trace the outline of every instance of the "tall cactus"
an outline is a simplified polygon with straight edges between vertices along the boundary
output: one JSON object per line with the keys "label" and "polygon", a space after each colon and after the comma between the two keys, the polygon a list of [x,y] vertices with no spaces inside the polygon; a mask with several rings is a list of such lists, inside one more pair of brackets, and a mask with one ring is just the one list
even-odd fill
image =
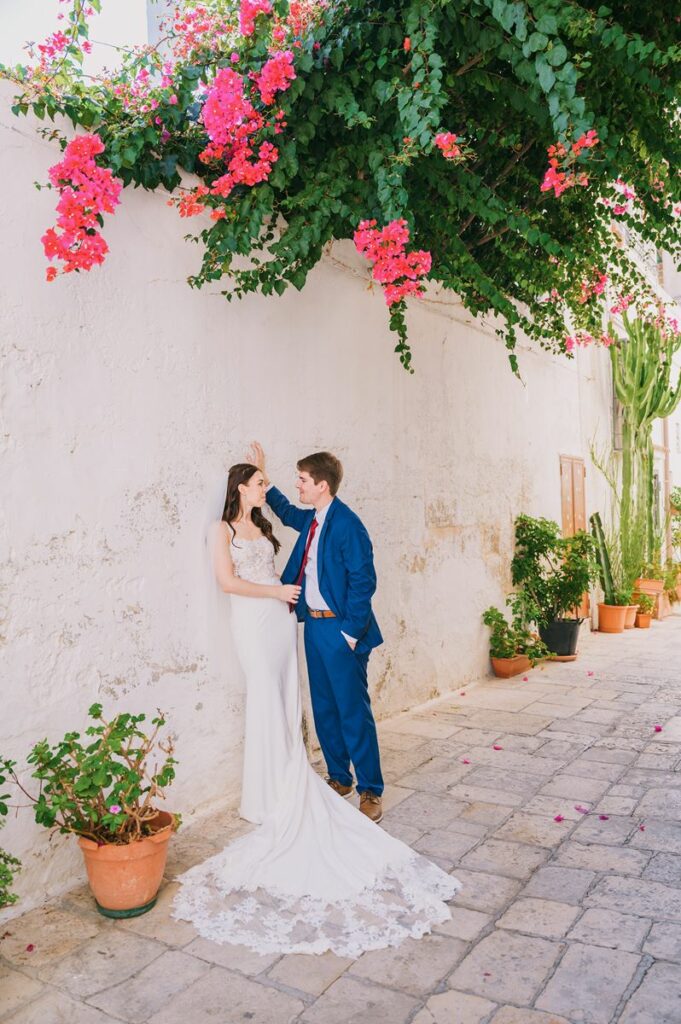
{"label": "tall cactus", "polygon": [[590,518],[591,531],[595,540],[601,586],[603,590],[605,603],[611,605],[615,603],[615,588],[610,559],[601,519],[599,513],[594,513]]}
{"label": "tall cactus", "polygon": [[681,335],[666,329],[658,322],[652,322],[639,318],[630,322],[626,314],[622,315],[627,338],[610,348],[615,393],[623,408],[622,461],[620,511],[620,532],[623,567],[631,582],[640,570],[640,563],[645,559],[652,562],[655,558],[654,495],[654,453],[652,439],[652,427],[655,420],[669,416],[676,408],[681,398],[681,373],[672,384],[673,356],[681,345]]}

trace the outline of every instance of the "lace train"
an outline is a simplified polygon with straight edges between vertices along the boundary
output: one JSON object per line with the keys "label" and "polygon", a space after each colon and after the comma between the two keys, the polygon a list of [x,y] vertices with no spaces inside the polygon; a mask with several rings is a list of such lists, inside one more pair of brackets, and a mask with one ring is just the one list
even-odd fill
{"label": "lace train", "polygon": [[279,953],[319,954],[330,951],[340,956],[356,958],[366,951],[397,945],[407,938],[420,938],[436,924],[448,920],[451,915],[445,901],[451,900],[460,888],[460,883],[423,857],[411,850],[400,865],[392,864],[369,886],[345,899],[330,900],[320,897],[294,895],[258,887],[251,891],[225,886],[223,879],[233,877],[225,862],[234,860],[235,848],[243,840],[238,840],[228,849],[185,873],[181,879],[183,885],[175,901],[174,917],[192,922],[202,937],[218,943],[241,944],[260,954]]}

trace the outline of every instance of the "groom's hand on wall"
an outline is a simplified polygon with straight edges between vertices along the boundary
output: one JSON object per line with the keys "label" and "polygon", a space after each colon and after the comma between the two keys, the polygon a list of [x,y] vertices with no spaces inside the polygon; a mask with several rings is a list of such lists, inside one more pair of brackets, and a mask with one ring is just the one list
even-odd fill
{"label": "groom's hand on wall", "polygon": [[262,446],[258,441],[253,441],[247,453],[246,460],[251,464],[256,466],[262,473],[265,479],[265,485],[268,486],[270,482],[266,470],[266,460],[264,450]]}

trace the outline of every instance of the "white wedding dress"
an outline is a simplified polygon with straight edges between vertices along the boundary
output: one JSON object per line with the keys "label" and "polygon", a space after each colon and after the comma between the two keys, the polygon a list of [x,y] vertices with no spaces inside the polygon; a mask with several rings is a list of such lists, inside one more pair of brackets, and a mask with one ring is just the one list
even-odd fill
{"label": "white wedding dress", "polygon": [[[241,815],[260,827],[229,844],[224,850],[180,876],[181,888],[175,899],[173,917],[192,922],[201,936],[219,943],[243,944],[259,953],[322,953],[328,950],[342,956],[356,957],[365,951],[398,944],[407,937],[419,937],[451,916],[447,904],[461,887],[458,881],[393,837],[334,792],[309,764],[303,740],[297,658],[296,618],[282,601],[231,595],[232,627],[239,658],[248,682]],[[230,546],[235,572],[243,579],[262,584],[277,584],[272,544],[265,537]]]}

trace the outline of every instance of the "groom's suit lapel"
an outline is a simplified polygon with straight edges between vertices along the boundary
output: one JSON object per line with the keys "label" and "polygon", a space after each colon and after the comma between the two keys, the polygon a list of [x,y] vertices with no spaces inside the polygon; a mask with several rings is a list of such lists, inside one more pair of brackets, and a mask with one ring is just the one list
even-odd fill
{"label": "groom's suit lapel", "polygon": [[320,533],[317,551],[317,568],[318,578],[321,582],[323,572],[325,552],[330,529],[334,516],[342,503],[335,497],[328,510]]}

